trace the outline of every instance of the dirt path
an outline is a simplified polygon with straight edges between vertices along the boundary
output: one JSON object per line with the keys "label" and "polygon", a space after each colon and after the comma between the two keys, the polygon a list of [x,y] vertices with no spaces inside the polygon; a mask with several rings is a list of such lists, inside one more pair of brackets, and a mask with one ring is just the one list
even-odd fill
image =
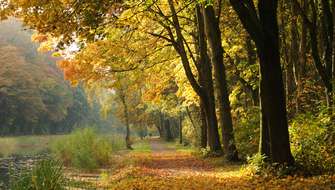
{"label": "dirt path", "polygon": [[153,153],[172,152],[177,150],[167,146],[166,144],[162,143],[162,140],[158,138],[152,138],[149,140],[151,147]]}
{"label": "dirt path", "polygon": [[119,167],[111,172],[106,180],[101,182],[101,189],[112,189],[119,190],[121,189],[134,190],[215,190],[219,189],[226,190],[244,190],[257,189],[265,190],[269,189],[282,190],[318,189],[322,190],[335,189],[335,176],[319,176],[307,178],[295,177],[278,178],[270,177],[265,178],[257,177],[252,177],[241,171],[241,165],[233,165],[222,162],[222,158],[214,158],[204,159],[191,153],[190,151],[179,151],[178,147],[174,148],[171,144],[168,144],[157,138],[153,138],[147,141],[151,147],[151,152],[130,152],[119,158]]}
{"label": "dirt path", "polygon": [[204,174],[206,172],[213,171],[213,166],[209,163],[190,154],[190,152],[182,152],[178,151],[170,146],[165,142],[158,138],[153,138],[149,140],[152,150],[150,157],[150,159],[145,159],[141,163],[142,166],[149,170],[157,175],[162,176],[162,175],[167,176],[173,177],[186,175],[188,176]]}

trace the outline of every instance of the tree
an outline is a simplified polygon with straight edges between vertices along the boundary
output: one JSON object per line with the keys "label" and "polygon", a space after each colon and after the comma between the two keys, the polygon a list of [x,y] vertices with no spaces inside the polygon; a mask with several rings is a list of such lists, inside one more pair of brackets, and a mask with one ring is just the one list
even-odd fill
{"label": "tree", "polygon": [[[332,11],[329,0],[321,0],[320,5],[321,3],[320,9],[317,4],[319,1],[315,2],[313,1],[309,2],[311,14],[311,18],[308,17],[308,6],[307,2],[302,2],[304,3],[303,7],[297,0],[294,0],[293,3],[297,11],[300,15],[309,32],[313,61],[314,59],[314,64],[321,78],[326,90],[326,96],[327,106],[331,109],[333,102],[333,86],[332,82],[334,79],[335,74],[334,70],[335,66],[335,61],[333,58],[334,44],[334,31],[333,27],[334,23],[333,19],[335,14]],[[321,32],[322,36],[320,39],[318,33]],[[324,55],[323,60],[320,55],[320,54]],[[320,52],[320,46],[322,47]]]}
{"label": "tree", "polygon": [[277,18],[277,12],[278,0],[258,0],[258,9],[255,8],[253,1],[249,0],[244,2],[235,0],[230,0],[232,6],[238,15],[242,23],[256,44],[258,55],[260,62],[260,71],[261,75],[260,88],[262,118],[261,130],[260,153],[264,154],[271,159],[272,162],[293,164],[294,160],[290,150],[288,127],[287,115],[284,90],[280,60],[279,45],[279,38]]}
{"label": "tree", "polygon": [[[22,30],[22,23],[14,19],[3,21],[0,25],[0,42],[1,46],[0,51],[1,60],[0,83],[1,98],[0,103],[2,106],[0,119],[1,125],[1,135],[27,134],[58,133],[68,132],[72,130],[74,126],[80,122],[84,123],[88,123],[94,119],[90,116],[92,111],[88,106],[86,98],[80,98],[76,96],[75,90],[83,90],[79,88],[72,90],[67,82],[63,78],[62,73],[56,68],[55,63],[56,59],[47,54],[39,54],[37,51],[38,45],[31,42],[31,31]],[[87,119],[82,119],[81,115]]]}
{"label": "tree", "polygon": [[224,63],[224,51],[222,45],[221,33],[219,23],[219,17],[217,18],[215,14],[214,7],[211,5],[203,5],[203,12],[205,20],[206,36],[208,40],[209,44],[211,48],[211,60],[214,66],[214,74],[217,84],[217,91],[219,103],[218,107],[221,116],[220,117],[222,129],[222,136],[226,158],[231,161],[235,161],[238,160],[238,155],[234,140],[233,126],[231,114],[231,109],[230,105],[228,89],[226,79],[226,69]]}
{"label": "tree", "polygon": [[[184,27],[191,22],[194,15],[187,14],[187,10],[194,12],[194,2],[185,2],[178,4],[172,1],[158,1],[156,2],[144,1],[139,2],[127,1],[127,4],[120,4],[114,1],[102,2],[101,1],[93,2],[88,1],[81,4],[77,2],[62,2],[53,7],[53,2],[43,3],[33,1],[29,3],[8,2],[9,7],[16,9],[15,15],[24,18],[26,24],[36,29],[41,33],[49,35],[58,39],[58,47],[64,47],[64,44],[69,44],[77,39],[79,45],[83,49],[86,45],[90,45],[85,42],[94,42],[93,44],[98,46],[107,42],[112,30],[118,29],[122,32],[127,31],[127,33],[140,32],[146,35],[146,39],[157,40],[158,46],[166,49],[164,46],[172,46],[181,59],[185,74],[193,89],[201,99],[201,106],[204,110],[209,137],[208,140],[212,151],[217,152],[221,152],[221,146],[219,137],[215,106],[215,99],[211,67],[211,63],[206,54],[199,64],[195,59],[194,49],[189,41],[191,28]],[[65,70],[65,74],[69,79],[72,74],[73,78],[84,79],[86,83],[95,80],[103,73],[96,68],[103,69],[111,65],[110,62],[115,63],[123,59],[111,60],[109,57],[104,60],[100,60],[98,68],[92,64],[81,62],[82,69],[88,71],[93,71],[90,73],[81,71],[77,68],[79,64],[69,64]],[[115,72],[135,69],[139,66],[135,59],[126,65],[132,67],[114,69],[114,65],[103,72]],[[203,86],[196,82],[198,75],[207,84]],[[62,21],[53,19],[45,21],[45,18],[51,16],[52,18],[61,17]],[[135,57],[141,58],[145,57],[149,54],[145,52],[139,57],[137,51]],[[227,100],[228,94],[226,94],[225,102],[226,108],[229,103]],[[207,54],[207,48],[200,50]],[[76,84],[81,80],[71,80]],[[72,23],[65,27],[63,23]],[[203,67],[202,76],[199,69]],[[86,73],[89,77],[82,77]],[[43,11],[34,11],[42,8]],[[80,21],[74,21],[77,17]],[[125,53],[132,53],[126,50]],[[192,67],[192,63],[197,66]]]}

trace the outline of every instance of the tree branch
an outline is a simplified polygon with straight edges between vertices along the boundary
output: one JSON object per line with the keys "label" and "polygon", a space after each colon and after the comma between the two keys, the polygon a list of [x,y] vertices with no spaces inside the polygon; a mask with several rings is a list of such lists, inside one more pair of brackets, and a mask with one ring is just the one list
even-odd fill
{"label": "tree branch", "polygon": [[256,10],[252,1],[253,0],[248,0],[244,1],[240,0],[230,0],[230,2],[233,8],[239,17],[243,25],[248,32],[258,48],[263,49],[264,49],[263,44],[264,40],[264,36],[263,27],[262,27],[257,15]]}

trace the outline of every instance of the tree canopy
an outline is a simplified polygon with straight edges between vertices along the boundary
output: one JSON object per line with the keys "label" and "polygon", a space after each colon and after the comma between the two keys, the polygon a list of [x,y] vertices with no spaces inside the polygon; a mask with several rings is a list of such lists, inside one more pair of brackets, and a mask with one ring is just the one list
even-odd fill
{"label": "tree canopy", "polygon": [[[323,117],[328,134],[324,141],[329,147],[334,136],[334,93],[335,63],[334,23],[335,13],[332,7],[335,3],[329,0],[296,0],[292,1],[264,0],[197,1],[191,0],[178,1],[172,0],[123,0],[96,1],[88,0],[15,1],[3,0],[1,6],[1,17],[5,19],[12,16],[22,19],[24,25],[36,31],[34,39],[42,43],[41,50],[57,51],[53,54],[60,56],[57,66],[63,70],[65,79],[71,82],[73,86],[83,84],[94,92],[107,115],[114,110],[119,119],[123,121],[126,127],[126,144],[131,150],[130,129],[135,128],[147,129],[154,126],[162,137],[168,140],[178,136],[182,142],[183,131],[194,145],[204,149],[208,148],[211,155],[223,156],[230,161],[237,161],[257,152],[265,157],[266,162],[293,166],[297,160],[302,163],[295,145],[293,150],[290,135],[294,135],[289,125],[293,125],[302,116],[314,115],[310,120]],[[71,105],[71,99],[62,98],[61,103],[64,107],[56,107],[52,119],[56,120],[62,118],[61,112]],[[12,47],[1,46],[3,50],[18,58],[8,58],[4,56],[3,60],[10,59],[21,65],[25,63]],[[42,99],[34,99],[35,112],[44,112],[47,107]],[[50,81],[45,85],[58,92]],[[33,85],[33,81],[26,80],[27,86]],[[67,97],[67,94],[56,94],[57,97]],[[334,149],[328,148],[327,154]]]}

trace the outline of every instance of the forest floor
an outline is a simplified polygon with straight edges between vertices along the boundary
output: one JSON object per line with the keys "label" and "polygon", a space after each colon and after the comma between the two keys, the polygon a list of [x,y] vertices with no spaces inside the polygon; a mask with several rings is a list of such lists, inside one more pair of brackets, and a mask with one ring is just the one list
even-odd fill
{"label": "forest floor", "polygon": [[119,160],[115,161],[117,168],[114,168],[112,173],[103,175],[103,182],[99,183],[102,188],[108,186],[107,189],[144,190],[158,189],[167,190],[187,189],[198,190],[210,190],[225,189],[229,190],[236,189],[276,189],[280,190],[289,189],[294,189],[298,190],[305,189],[319,190],[324,189],[335,189],[335,176],[329,176],[329,175],[309,177],[289,176],[280,178],[271,176],[265,177],[257,177],[249,175],[241,169],[245,166],[238,164],[231,164],[222,162],[220,158],[214,158],[204,159],[192,153],[191,151],[172,146],[158,139],[152,139],[148,140],[151,149],[144,151],[131,151],[119,156]]}

